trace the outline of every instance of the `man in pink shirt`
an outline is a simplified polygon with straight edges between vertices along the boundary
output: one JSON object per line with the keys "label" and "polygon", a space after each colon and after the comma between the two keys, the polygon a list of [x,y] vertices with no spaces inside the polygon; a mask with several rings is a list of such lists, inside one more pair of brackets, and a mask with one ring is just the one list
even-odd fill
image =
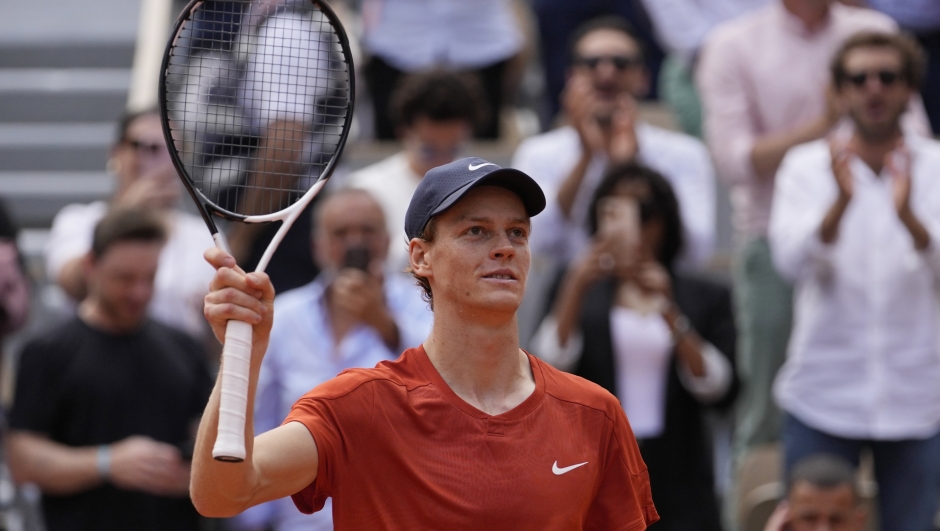
{"label": "man in pink shirt", "polygon": [[[704,43],[696,76],[703,104],[705,136],[719,175],[730,188],[737,248],[733,271],[739,332],[738,365],[743,385],[736,428],[735,455],[759,444],[777,441],[781,417],[770,397],[772,380],[784,359],[791,323],[791,287],[774,271],[766,238],[776,170],[787,151],[793,146],[823,137],[835,128],[845,113],[829,84],[828,65],[833,54],[849,36],[863,30],[897,32],[897,26],[889,17],[871,10],[851,7],[829,0],[781,0],[718,26]],[[906,118],[923,131],[928,131],[922,106]]]}

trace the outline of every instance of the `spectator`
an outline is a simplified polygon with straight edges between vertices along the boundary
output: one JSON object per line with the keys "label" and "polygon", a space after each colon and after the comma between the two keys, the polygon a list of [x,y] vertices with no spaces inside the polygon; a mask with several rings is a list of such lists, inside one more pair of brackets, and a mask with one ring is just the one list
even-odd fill
{"label": "spectator", "polygon": [[[316,209],[314,253],[322,272],[312,284],[281,294],[275,301],[276,316],[267,353],[263,362],[256,395],[255,430],[259,434],[275,428],[286,418],[293,404],[308,391],[348,368],[375,366],[378,362],[395,359],[405,349],[420,345],[430,331],[432,315],[412,279],[399,273],[385,272],[389,240],[382,209],[366,191],[345,189],[325,198]],[[269,524],[277,531],[332,529],[332,514],[329,507],[310,516],[297,511],[290,499],[284,498],[249,510],[237,520],[240,529],[262,529]]]}
{"label": "spectator", "polygon": [[496,139],[499,135],[499,114],[505,101],[504,80],[508,63],[523,48],[523,39],[510,0],[478,0],[471,2],[457,0],[363,0],[363,47],[373,56],[365,68],[365,76],[373,101],[376,138],[384,140],[394,139],[396,131],[389,115],[391,96],[404,74],[429,69],[436,66],[459,71],[468,71],[479,77],[489,111],[475,131],[478,138]]}
{"label": "spectator", "polygon": [[10,217],[4,204],[0,201],[0,347],[2,347],[2,339],[22,328],[26,323],[29,312],[29,283],[16,242],[17,234],[17,229]]}
{"label": "spectator", "polygon": [[670,106],[683,130],[692,136],[701,137],[701,105],[694,85],[693,74],[699,50],[706,36],[716,25],[768,4],[771,0],[643,0],[643,4],[651,19],[658,39],[667,53],[659,74],[659,98]]}
{"label": "spectator", "polygon": [[756,445],[778,440],[781,417],[770,396],[773,378],[783,361],[791,324],[791,288],[773,269],[766,237],[777,167],[788,150],[795,145],[822,137],[840,121],[845,111],[826,84],[828,62],[842,41],[860,30],[895,31],[896,25],[887,17],[875,12],[820,0],[781,0],[715,28],[702,49],[697,76],[704,112],[704,131],[720,178],[730,187],[736,243],[733,277],[739,336],[738,363],[743,390],[738,411],[734,443],[736,455]]}
{"label": "spectator", "polygon": [[381,205],[386,217],[386,225],[393,239],[389,259],[390,266],[400,271],[408,266],[407,242],[403,230],[406,210],[411,197],[426,172],[432,168],[449,163],[458,158],[470,136],[473,126],[482,117],[484,105],[478,84],[472,77],[463,76],[442,70],[435,70],[407,76],[392,97],[392,116],[397,136],[404,146],[402,151],[384,160],[351,174],[348,180],[353,187],[366,189]]}
{"label": "spectator", "polygon": [[563,267],[586,249],[590,240],[588,206],[608,163],[633,160],[658,171],[668,179],[676,192],[684,217],[684,238],[687,243],[679,263],[686,268],[696,268],[708,261],[713,249],[715,226],[714,175],[707,151],[700,141],[688,136],[649,125],[637,119],[635,99],[645,94],[650,78],[644,66],[643,50],[626,21],[615,17],[605,17],[587,22],[574,34],[565,103],[569,125],[523,141],[513,159],[513,166],[535,177],[545,191],[548,202],[545,212],[535,220],[530,241],[533,257],[529,291],[520,313],[520,337],[525,341],[530,337],[549,303],[544,296],[559,267]]}
{"label": "spectator", "polygon": [[878,482],[881,528],[901,531],[929,529],[940,499],[940,339],[936,326],[940,303],[940,184],[935,177],[940,168],[940,143],[903,131],[900,120],[923,75],[923,57],[915,42],[892,34],[867,32],[851,37],[833,58],[831,79],[837,96],[845,105],[855,130],[845,139],[820,140],[795,148],[784,158],[777,180],[769,232],[774,262],[782,275],[795,283],[794,328],[786,360],[774,384],[775,399],[786,414],[783,430],[786,470],[806,455],[822,452],[837,454],[857,464],[862,448],[871,448]]}
{"label": "spectator", "polygon": [[570,45],[572,37],[585,22],[599,17],[610,16],[623,17],[637,30],[636,34],[645,52],[646,63],[652,74],[650,92],[644,96],[655,97],[657,93],[655,85],[663,55],[662,51],[656,41],[651,23],[643,5],[637,0],[622,1],[600,0],[581,0],[574,2],[567,0],[532,0],[532,9],[537,19],[542,66],[544,70],[545,86],[548,108],[545,123],[552,123],[559,111],[563,110],[562,95],[567,80],[569,68],[572,60]]}
{"label": "spectator", "polygon": [[156,209],[169,225],[168,238],[161,255],[150,312],[155,319],[201,338],[206,330],[201,305],[213,273],[212,269],[202,258],[203,251],[214,244],[200,217],[175,209],[182,189],[166,148],[158,110],[149,110],[127,115],[120,121],[117,140],[110,153],[108,171],[116,177],[117,187],[109,202],[99,201],[88,204],[73,204],[65,207],[55,216],[46,250],[47,275],[77,302],[84,298],[88,289],[84,267],[85,258],[92,245],[94,227],[113,207]]}
{"label": "spectator", "polygon": [[928,62],[921,90],[926,110],[934,133],[940,135],[940,4],[934,0],[868,0],[867,2],[871,7],[892,17],[906,31],[913,33],[926,52]]}
{"label": "spectator", "polygon": [[149,319],[146,311],[152,295],[166,231],[159,217],[153,211],[117,209],[107,214],[95,227],[91,250],[81,262],[88,293],[79,306],[77,317],[28,344],[22,353],[10,423],[10,463],[15,479],[36,484],[42,489],[44,517],[48,530],[199,530],[198,516],[188,498],[189,464],[195,425],[206,403],[212,384],[202,350],[188,335]]}
{"label": "spectator", "polygon": [[789,478],[786,498],[776,509],[767,523],[764,531],[816,531],[820,530],[861,531],[865,528],[868,514],[859,494],[854,471],[849,463],[840,457],[827,454],[817,454],[805,458],[796,464]]}
{"label": "spectator", "polygon": [[598,188],[591,209],[595,233],[590,250],[576,261],[566,275],[552,315],[546,318],[535,337],[533,350],[555,365],[599,384],[620,398],[650,472],[653,500],[662,518],[656,526],[663,530],[720,530],[709,436],[701,415],[708,405],[729,404],[734,394],[732,363],[735,338],[729,290],[701,278],[675,272],[673,265],[682,243],[681,218],[675,196],[668,182],[660,174],[638,165],[613,166]]}

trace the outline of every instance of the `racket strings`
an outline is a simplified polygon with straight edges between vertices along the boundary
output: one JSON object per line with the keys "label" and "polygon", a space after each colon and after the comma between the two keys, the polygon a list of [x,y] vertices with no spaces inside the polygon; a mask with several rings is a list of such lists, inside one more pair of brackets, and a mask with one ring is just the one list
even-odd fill
{"label": "racket strings", "polygon": [[168,119],[174,147],[192,185],[213,204],[239,215],[262,215],[281,211],[297,201],[322,175],[340,147],[350,106],[350,64],[331,20],[309,0],[205,1],[180,25],[168,63],[165,88]]}

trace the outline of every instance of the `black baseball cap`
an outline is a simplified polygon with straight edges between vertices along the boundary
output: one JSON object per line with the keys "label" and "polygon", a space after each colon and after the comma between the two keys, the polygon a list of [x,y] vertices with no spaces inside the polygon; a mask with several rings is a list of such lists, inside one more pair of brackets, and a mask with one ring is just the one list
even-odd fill
{"label": "black baseball cap", "polygon": [[470,190],[480,185],[490,185],[503,187],[517,194],[521,200],[529,217],[535,216],[545,208],[546,202],[544,194],[538,184],[529,176],[523,172],[512,168],[504,168],[483,159],[475,157],[468,157],[429,170],[418,186],[412,198],[405,217],[405,230],[408,240],[418,237],[432,217],[446,211],[458,201]]}

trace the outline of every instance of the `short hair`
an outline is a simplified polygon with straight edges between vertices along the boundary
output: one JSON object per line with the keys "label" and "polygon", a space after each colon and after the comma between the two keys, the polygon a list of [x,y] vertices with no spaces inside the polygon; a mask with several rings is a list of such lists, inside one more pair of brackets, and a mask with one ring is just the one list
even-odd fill
{"label": "short hair", "polygon": [[[405,270],[406,273],[410,273],[414,278],[418,286],[422,291],[422,297],[424,301],[428,303],[429,307],[433,312],[433,295],[429,280],[425,277],[417,275],[410,265]],[[417,237],[419,239],[425,242],[433,242],[436,234],[436,228],[437,216],[430,219]]]}
{"label": "short hair", "polygon": [[920,87],[924,74],[926,63],[923,51],[916,41],[906,35],[871,31],[863,31],[855,34],[844,42],[833,57],[830,67],[831,78],[834,86],[840,89],[848,74],[845,70],[845,61],[849,53],[858,48],[872,47],[893,49],[898,52],[902,59],[902,76],[911,88],[916,90]]}
{"label": "short hair", "polygon": [[395,126],[412,126],[417,119],[424,117],[436,122],[456,120],[464,120],[473,128],[487,117],[487,108],[479,80],[473,74],[457,73],[441,69],[432,69],[407,75],[396,88],[391,97],[390,106],[390,119]]}
{"label": "short hair", "polygon": [[650,200],[640,205],[641,223],[645,223],[654,219],[661,219],[664,223],[664,237],[657,259],[670,271],[683,246],[684,241],[680,208],[672,187],[665,177],[653,169],[632,162],[613,165],[608,169],[596,190],[589,209],[589,227],[592,235],[598,231],[597,217],[598,205],[603,198],[611,196],[619,184],[637,181],[644,183],[648,186],[651,194]]}
{"label": "short hair", "polygon": [[569,40],[567,63],[572,65],[577,57],[577,47],[584,38],[591,33],[602,30],[609,30],[619,32],[623,34],[633,41],[638,46],[641,58],[645,56],[645,49],[643,43],[636,31],[628,20],[622,17],[615,15],[604,15],[588,20],[580,25],[573,31]]}
{"label": "short hair", "polygon": [[163,243],[167,237],[167,230],[161,217],[156,211],[149,209],[118,208],[109,212],[99,221],[94,230],[91,250],[95,259],[101,258],[114,244],[129,241]]}
{"label": "short hair", "polygon": [[860,499],[856,477],[856,472],[853,466],[845,458],[832,454],[820,453],[804,457],[796,463],[789,475],[786,492],[790,493],[797,483],[804,482],[821,489],[833,489],[845,485],[850,487],[856,500]]}
{"label": "short hair", "polygon": [[131,124],[141,117],[152,115],[160,116],[159,109],[156,107],[149,107],[142,110],[131,112],[125,112],[119,119],[116,130],[115,145],[120,144],[127,140],[127,132]]}

